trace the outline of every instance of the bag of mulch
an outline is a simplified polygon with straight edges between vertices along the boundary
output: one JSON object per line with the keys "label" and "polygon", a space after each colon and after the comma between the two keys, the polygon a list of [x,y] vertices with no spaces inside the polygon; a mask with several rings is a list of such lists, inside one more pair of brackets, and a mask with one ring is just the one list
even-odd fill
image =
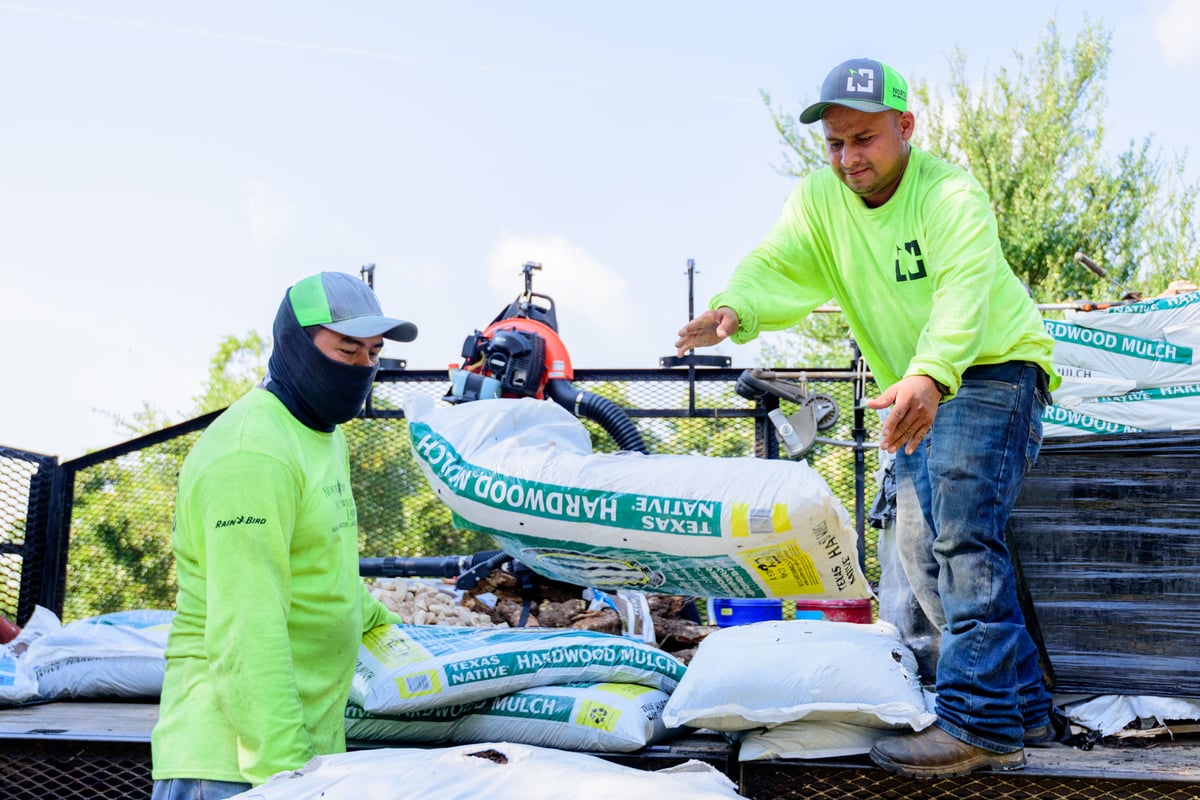
{"label": "bag of mulch", "polygon": [[573,629],[527,628],[464,628],[443,626],[381,625],[364,634],[350,691],[350,702],[374,714],[407,714],[443,706],[469,703],[540,686],[590,682],[633,683],[671,692],[687,669],[678,659],[652,645],[616,635]]}
{"label": "bag of mulch", "polygon": [[1200,429],[1200,383],[1138,389],[1121,395],[1100,397],[1079,403],[1072,410],[1124,426],[1145,430],[1185,430]]}
{"label": "bag of mulch", "polygon": [[556,403],[529,398],[492,400],[438,407],[430,397],[413,394],[406,399],[405,412],[414,456],[437,496],[450,507],[457,527],[487,533],[514,559],[548,578],[604,590],[627,589],[688,596],[747,598],[782,597],[861,599],[872,595],[858,562],[856,532],[845,508],[820,475],[804,462],[750,458],[720,458],[697,455],[598,454],[591,451],[590,437],[582,422]]}
{"label": "bag of mulch", "polygon": [[25,666],[23,660],[10,655],[0,654],[0,704],[15,704],[24,702],[37,696],[37,680]]}
{"label": "bag of mulch", "polygon": [[1111,375],[1119,375],[1136,382],[1138,388],[1200,382],[1200,360],[1194,347],[1173,343],[1167,339],[1149,338],[1072,324],[1056,320],[1044,319],[1044,329],[1055,339],[1054,360],[1058,365],[1088,369]]}
{"label": "bag of mulch", "polygon": [[1067,310],[1063,316],[1068,323],[1075,325],[1150,339],[1163,339],[1174,341],[1173,337],[1181,333],[1187,334],[1200,328],[1200,291],[1151,299],[1094,311]]}
{"label": "bag of mulch", "polygon": [[1096,732],[1101,736],[1120,736],[1127,731],[1131,736],[1146,735],[1148,730],[1160,735],[1166,732],[1167,721],[1184,721],[1194,724],[1200,721],[1200,700],[1187,698],[1126,695],[1100,695],[1065,706],[1063,710],[1072,724]]}
{"label": "bag of mulch", "polygon": [[661,690],[636,684],[596,683],[536,687],[495,698],[398,715],[373,714],[349,704],[346,711],[346,738],[353,741],[435,744],[451,744],[492,741],[503,741],[569,750],[599,752],[633,752],[672,734],[662,723],[661,713],[669,695]]}
{"label": "bag of mulch", "polygon": [[37,679],[24,656],[31,645],[39,639],[61,629],[61,622],[53,612],[36,605],[34,611],[15,637],[0,647],[0,704],[13,704],[22,703],[38,696]]}
{"label": "bag of mulch", "polygon": [[830,720],[872,727],[924,729],[936,719],[928,710],[912,651],[903,644],[895,627],[885,622],[867,624],[812,620],[762,622],[720,629],[703,640],[663,712],[664,722],[670,726],[688,726],[732,733],[801,720]]}
{"label": "bag of mulch", "polygon": [[1084,411],[1078,406],[1069,408],[1056,405],[1049,405],[1042,412],[1043,438],[1052,438],[1087,435],[1109,435],[1144,432],[1142,428],[1096,417]]}
{"label": "bag of mulch", "polygon": [[5,644],[0,646],[0,656],[15,658],[23,656],[33,642],[42,637],[61,630],[62,626],[61,622],[55,613],[39,605],[35,607],[33,612],[15,637]]}
{"label": "bag of mulch", "polygon": [[1136,381],[1126,378],[1105,374],[1095,370],[1055,364],[1055,371],[1061,376],[1062,382],[1053,392],[1053,404],[1063,407],[1073,407],[1080,402],[1104,396],[1117,396],[1133,390],[1137,387]]}
{"label": "bag of mulch", "polygon": [[58,630],[43,636],[30,645],[25,655],[28,669],[36,676],[39,696],[45,699],[81,698],[151,698],[160,696],[165,669],[165,647],[174,611],[134,610],[101,615],[69,623]]}
{"label": "bag of mulch", "polygon": [[278,774],[260,786],[236,796],[248,800],[359,800],[376,797],[451,798],[486,798],[490,800],[632,800],[640,798],[687,798],[691,800],[723,800],[740,797],[733,782],[713,766],[694,760],[661,770],[645,771],[586,754],[505,742],[496,742],[437,749],[370,749],[317,757],[298,770]]}
{"label": "bag of mulch", "polygon": [[747,732],[739,742],[738,761],[781,759],[812,759],[842,757],[868,753],[879,739],[906,734],[906,730],[888,729],[836,721],[799,720],[764,729]]}

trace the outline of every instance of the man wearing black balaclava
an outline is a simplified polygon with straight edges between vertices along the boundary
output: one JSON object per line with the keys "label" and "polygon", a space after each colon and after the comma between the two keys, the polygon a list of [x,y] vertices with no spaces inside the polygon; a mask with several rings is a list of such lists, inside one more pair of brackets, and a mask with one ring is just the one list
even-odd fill
{"label": "man wearing black balaclava", "polygon": [[180,474],[173,537],[178,583],[177,608],[166,652],[167,662],[159,718],[152,735],[154,800],[228,797],[261,783],[277,772],[296,769],[317,755],[345,751],[344,710],[362,634],[373,627],[401,620],[369,595],[358,573],[357,511],[350,488],[347,444],[339,425],[360,413],[373,381],[384,339],[411,342],[417,334],[414,324],[384,316],[372,288],[349,274],[326,272],[303,279],[287,291],[273,325],[274,346],[263,383],[236,402],[211,424],[186,458]]}

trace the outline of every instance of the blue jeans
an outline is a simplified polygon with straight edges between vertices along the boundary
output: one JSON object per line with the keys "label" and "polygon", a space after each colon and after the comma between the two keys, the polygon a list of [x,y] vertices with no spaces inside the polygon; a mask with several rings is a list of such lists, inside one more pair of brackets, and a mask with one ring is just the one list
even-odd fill
{"label": "blue jeans", "polygon": [[250,783],[186,779],[154,780],[151,800],[224,800],[253,788]]}
{"label": "blue jeans", "polygon": [[922,610],[942,632],[936,682],[938,726],[961,741],[996,752],[1014,752],[1022,747],[1022,731],[1048,722],[1052,700],[1044,684],[1037,653],[1018,602],[1013,566],[1005,540],[1005,527],[1025,476],[1038,457],[1042,436],[1041,411],[1047,399],[1042,368],[1024,361],[968,368],[958,393],[939,407],[931,432],[913,454],[896,453],[898,550],[903,567]]}

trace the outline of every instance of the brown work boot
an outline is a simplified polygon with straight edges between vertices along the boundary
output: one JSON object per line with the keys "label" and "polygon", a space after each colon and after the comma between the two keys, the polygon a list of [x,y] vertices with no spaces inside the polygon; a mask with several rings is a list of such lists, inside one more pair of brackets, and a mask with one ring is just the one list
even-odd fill
{"label": "brown work boot", "polygon": [[936,726],[932,726],[919,733],[879,740],[869,753],[872,760],[883,769],[904,776],[918,778],[961,776],[980,769],[1009,770],[1021,769],[1025,764],[1024,750],[1008,753],[997,753],[961,741]]}

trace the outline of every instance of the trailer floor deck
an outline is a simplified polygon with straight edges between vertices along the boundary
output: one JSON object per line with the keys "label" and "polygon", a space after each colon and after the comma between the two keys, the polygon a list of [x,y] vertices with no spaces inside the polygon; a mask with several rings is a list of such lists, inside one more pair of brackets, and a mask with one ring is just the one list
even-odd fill
{"label": "trailer floor deck", "polygon": [[[753,800],[939,798],[948,800],[1062,798],[1101,800],[1121,798],[1188,800],[1200,799],[1200,736],[1186,735],[1173,740],[1140,740],[1127,744],[1098,743],[1091,751],[1060,744],[1026,750],[1027,766],[1022,771],[999,773],[982,772],[959,778],[920,781],[889,775],[862,758],[738,762],[736,748],[719,736],[698,734],[626,754],[597,754],[609,760],[643,769],[657,769],[694,758],[711,764],[731,776],[744,796]],[[14,800],[56,798],[148,798],[150,786],[150,733],[159,713],[156,702],[59,702],[0,709],[0,794]]]}

